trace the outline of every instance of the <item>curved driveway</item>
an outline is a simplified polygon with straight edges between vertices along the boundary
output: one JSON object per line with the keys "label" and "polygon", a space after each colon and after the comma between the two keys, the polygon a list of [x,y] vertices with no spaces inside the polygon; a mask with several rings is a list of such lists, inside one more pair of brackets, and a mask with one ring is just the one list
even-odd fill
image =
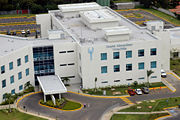
{"label": "curved driveway", "polygon": [[[120,98],[100,98],[88,97],[70,93],[63,94],[63,97],[77,101],[82,103],[83,104],[89,104],[89,106],[80,110],[74,111],[63,111],[49,108],[39,105],[38,101],[41,99],[43,99],[43,97],[42,93],[37,93],[39,94],[34,94],[26,97],[19,102],[18,105],[20,107],[26,111],[45,116],[62,120],[99,120],[102,115],[106,109],[118,103],[120,103],[120,105],[126,105],[125,101],[124,103]],[[23,108],[25,105],[25,109]]]}

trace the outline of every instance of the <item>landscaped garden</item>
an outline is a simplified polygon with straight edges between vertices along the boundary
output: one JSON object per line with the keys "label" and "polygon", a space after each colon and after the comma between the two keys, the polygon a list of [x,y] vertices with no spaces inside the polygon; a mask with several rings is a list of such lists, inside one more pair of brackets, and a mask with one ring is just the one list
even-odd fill
{"label": "landscaped garden", "polygon": [[12,109],[12,112],[9,113],[8,110],[0,110],[0,119],[3,120],[45,120],[45,119],[37,117],[23,113],[22,113],[15,109]]}
{"label": "landscaped garden", "polygon": [[[103,95],[103,92],[106,91],[106,95],[109,96],[113,96],[124,95],[128,94],[127,91],[129,89],[134,89],[141,88],[147,86],[147,83],[142,84],[138,84],[134,83],[133,85],[129,86],[125,85],[119,86],[115,86],[102,88],[92,89],[85,89],[81,90],[83,91],[83,93],[94,95]],[[151,88],[156,87],[161,87],[165,86],[162,82],[159,82],[155,83],[151,83],[149,87]]]}
{"label": "landscaped garden", "polygon": [[166,108],[169,107],[178,106],[180,103],[180,97],[175,97],[177,98],[169,98],[163,99],[153,100],[147,101],[137,102],[139,103],[135,105],[125,109],[120,110],[119,112],[146,112],[159,111],[163,111],[165,107]]}
{"label": "landscaped garden", "polygon": [[179,76],[180,76],[180,59],[171,59],[170,62],[170,69],[174,72]]}
{"label": "landscaped garden", "polygon": [[159,117],[164,116],[169,114],[166,113],[163,113],[159,114],[144,114],[138,115],[132,114],[134,115],[130,114],[114,114],[111,118],[111,120],[153,120]]}
{"label": "landscaped garden", "polygon": [[24,91],[20,92],[21,93],[16,93],[13,95],[10,93],[6,93],[5,96],[5,101],[0,104],[1,105],[13,104],[17,98],[24,95],[25,94],[32,92],[34,92],[34,87],[28,82],[27,82],[24,87]]}
{"label": "landscaped garden", "polygon": [[55,106],[52,100],[47,100],[47,102],[45,102],[42,100],[40,100],[40,104],[51,107],[58,108],[64,110],[75,110],[82,107],[83,106],[79,103],[65,99],[66,98],[62,98],[60,99],[56,99],[56,104]]}

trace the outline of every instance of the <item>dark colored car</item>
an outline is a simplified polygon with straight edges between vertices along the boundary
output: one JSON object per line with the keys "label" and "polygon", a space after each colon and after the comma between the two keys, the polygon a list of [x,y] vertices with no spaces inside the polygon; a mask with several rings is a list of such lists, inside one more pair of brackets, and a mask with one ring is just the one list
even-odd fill
{"label": "dark colored car", "polygon": [[128,92],[130,96],[134,96],[136,94],[134,90],[132,89],[128,89]]}
{"label": "dark colored car", "polygon": [[145,87],[141,88],[142,92],[146,94],[150,93],[149,92],[149,88],[148,87]]}
{"label": "dark colored car", "polygon": [[11,35],[11,32],[9,31],[7,31],[7,35]]}
{"label": "dark colored car", "polygon": [[16,32],[13,32],[12,35],[16,35]]}

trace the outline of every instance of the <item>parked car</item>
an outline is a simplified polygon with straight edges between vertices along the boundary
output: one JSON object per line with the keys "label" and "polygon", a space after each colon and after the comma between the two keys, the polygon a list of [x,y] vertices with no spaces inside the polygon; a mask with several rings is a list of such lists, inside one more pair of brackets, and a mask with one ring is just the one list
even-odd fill
{"label": "parked car", "polygon": [[128,89],[128,92],[130,96],[134,96],[135,95],[135,91],[132,89]]}
{"label": "parked car", "polygon": [[7,31],[7,35],[11,35],[11,32],[9,31]]}
{"label": "parked car", "polygon": [[26,33],[25,30],[22,30],[21,33],[24,34]]}
{"label": "parked car", "polygon": [[28,35],[29,34],[31,33],[29,29],[26,31]]}
{"label": "parked car", "polygon": [[142,95],[142,93],[141,89],[135,89],[136,94],[138,95]]}
{"label": "parked car", "polygon": [[161,70],[161,76],[162,78],[166,78],[167,76],[166,72],[162,69]]}
{"label": "parked car", "polygon": [[142,92],[146,94],[150,93],[149,92],[149,88],[148,87],[145,87],[141,88]]}
{"label": "parked car", "polygon": [[12,34],[12,35],[16,35],[16,34],[15,30]]}

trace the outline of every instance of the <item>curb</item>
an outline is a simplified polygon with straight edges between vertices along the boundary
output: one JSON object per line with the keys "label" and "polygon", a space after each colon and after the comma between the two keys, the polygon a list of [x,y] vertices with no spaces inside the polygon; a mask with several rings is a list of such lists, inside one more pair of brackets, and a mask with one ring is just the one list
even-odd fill
{"label": "curb", "polygon": [[126,95],[118,96],[104,96],[92,95],[81,93],[79,93],[71,91],[67,91],[67,92],[76,94],[89,97],[102,98],[119,98],[130,97],[130,95]]}
{"label": "curb", "polygon": [[[81,107],[73,110],[65,110],[58,108],[52,107],[45,105],[41,104],[39,100],[38,104],[44,107],[45,107],[58,110],[63,111],[75,111],[79,110],[83,108],[83,104],[79,102],[78,103],[82,104],[81,105]],[[77,101],[71,100],[68,99],[68,100],[73,102],[77,102]]]}
{"label": "curb", "polygon": [[162,116],[155,119],[153,120],[158,120],[162,118],[171,117],[173,115],[164,115],[166,116]]}

